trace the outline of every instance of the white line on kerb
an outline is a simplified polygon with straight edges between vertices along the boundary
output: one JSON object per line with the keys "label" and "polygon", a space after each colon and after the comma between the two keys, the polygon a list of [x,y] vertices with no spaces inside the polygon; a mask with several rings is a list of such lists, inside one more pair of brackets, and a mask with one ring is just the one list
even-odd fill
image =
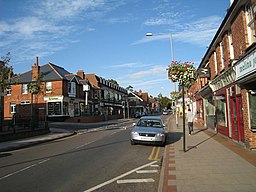
{"label": "white line on kerb", "polygon": [[132,173],[137,171],[138,170],[142,169],[151,165],[157,162],[158,161],[154,161],[150,163],[137,168],[130,171],[119,176],[107,181],[103,183],[93,187],[89,189],[84,191],[85,192],[91,192],[104,186],[114,182],[128,175],[132,174]]}
{"label": "white line on kerb", "polygon": [[0,178],[0,180],[7,178],[16,174],[24,171],[37,165],[39,165],[46,162],[50,160],[51,159],[46,159],[44,160],[39,162],[35,164],[33,164],[20,170],[14,172],[4,176]]}
{"label": "white line on kerb", "polygon": [[155,180],[151,178],[147,178],[149,179],[133,179],[121,180],[117,180],[118,185],[119,184],[134,183],[142,183],[155,182]]}

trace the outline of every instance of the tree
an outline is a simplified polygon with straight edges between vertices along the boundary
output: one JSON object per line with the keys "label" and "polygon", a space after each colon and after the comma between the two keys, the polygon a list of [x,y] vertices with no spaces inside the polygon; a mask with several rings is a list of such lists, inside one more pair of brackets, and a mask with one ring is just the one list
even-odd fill
{"label": "tree", "polygon": [[164,96],[162,96],[161,92],[158,96],[157,100],[158,100],[160,104],[160,108],[163,109],[165,108],[170,109],[171,104],[171,100],[168,98]]}
{"label": "tree", "polygon": [[10,53],[9,51],[6,55],[1,57],[0,66],[0,131],[4,130],[3,129],[4,111],[4,91],[6,87],[6,84],[7,80],[13,76],[13,71],[12,67],[8,67],[8,65],[10,61],[11,57],[10,58]]}
{"label": "tree", "polygon": [[113,79],[112,79],[107,80],[111,83],[115,84],[119,86],[118,82],[117,81]]}

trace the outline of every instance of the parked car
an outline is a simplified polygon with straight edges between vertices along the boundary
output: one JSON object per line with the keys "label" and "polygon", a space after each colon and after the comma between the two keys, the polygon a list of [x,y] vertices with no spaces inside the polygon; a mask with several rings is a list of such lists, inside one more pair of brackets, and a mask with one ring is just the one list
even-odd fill
{"label": "parked car", "polygon": [[134,116],[135,118],[139,118],[143,116],[144,116],[148,115],[144,112],[135,112]]}
{"label": "parked car", "polygon": [[161,113],[164,115],[168,115],[168,111],[165,110]]}
{"label": "parked car", "polygon": [[144,116],[140,118],[140,119],[136,124],[135,122],[134,127],[131,132],[131,136],[130,141],[132,145],[139,143],[145,144],[150,143],[155,144],[159,144],[164,146],[166,142],[167,133],[165,129],[165,126],[162,121],[160,117],[161,116]]}

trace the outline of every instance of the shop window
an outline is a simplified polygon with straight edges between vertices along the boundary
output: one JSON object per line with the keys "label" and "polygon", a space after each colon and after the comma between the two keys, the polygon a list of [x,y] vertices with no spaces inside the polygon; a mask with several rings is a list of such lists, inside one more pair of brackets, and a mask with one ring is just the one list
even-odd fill
{"label": "shop window", "polygon": [[256,131],[256,91],[249,91],[249,105],[250,115],[251,129]]}
{"label": "shop window", "polygon": [[63,114],[65,115],[69,115],[69,112],[68,107],[69,103],[68,102],[64,102],[63,105]]}
{"label": "shop window", "polygon": [[227,126],[226,119],[226,105],[225,96],[223,95],[219,95],[221,96],[216,96],[216,112],[217,124],[223,126]]}
{"label": "shop window", "polygon": [[49,102],[48,105],[48,115],[61,115],[61,102]]}
{"label": "shop window", "polygon": [[80,114],[79,104],[78,103],[74,103],[74,114],[75,116],[79,116]]}

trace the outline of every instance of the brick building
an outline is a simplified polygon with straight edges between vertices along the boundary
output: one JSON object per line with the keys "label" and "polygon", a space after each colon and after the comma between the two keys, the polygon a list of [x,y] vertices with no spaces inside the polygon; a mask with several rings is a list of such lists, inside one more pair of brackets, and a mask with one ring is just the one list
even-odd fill
{"label": "brick building", "polygon": [[69,116],[71,117],[80,115],[80,108],[84,101],[83,84],[79,82],[81,79],[78,75],[74,75],[67,71],[63,68],[58,66],[51,63],[46,64],[42,66],[38,66],[38,57],[35,64],[30,71],[20,74],[15,77],[10,79],[6,91],[4,98],[4,115],[5,119],[10,118],[15,114],[17,118],[29,118],[32,116],[37,119],[46,117],[54,119],[59,118],[63,118]]}
{"label": "brick building", "polygon": [[256,0],[233,0],[223,21],[201,62],[198,71],[202,69],[208,70],[210,75],[208,78],[204,77],[199,77],[196,85],[192,87],[198,87],[195,96],[197,114],[199,122],[206,126],[211,128],[223,135],[226,136],[250,149],[256,149],[256,83],[255,79],[256,75],[256,55],[255,24]]}

